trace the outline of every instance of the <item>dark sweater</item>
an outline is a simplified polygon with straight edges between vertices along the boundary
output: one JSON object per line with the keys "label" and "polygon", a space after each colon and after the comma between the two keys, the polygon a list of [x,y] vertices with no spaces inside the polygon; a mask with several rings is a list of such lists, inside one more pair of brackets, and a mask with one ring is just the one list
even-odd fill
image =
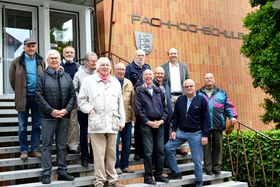
{"label": "dark sweater", "polygon": [[73,79],[75,74],[78,70],[79,66],[80,65],[75,62],[69,63],[71,62],[65,62],[65,64],[63,63],[61,63],[61,65],[64,69],[64,71],[70,75],[73,81]]}
{"label": "dark sweater", "polygon": [[178,127],[181,131],[190,132],[194,132],[202,130],[202,135],[203,137],[207,137],[210,129],[210,120],[207,101],[201,96],[197,95],[194,97],[189,108],[188,113],[187,112],[187,99],[186,95],[182,95],[177,99],[174,110],[173,115],[173,122],[172,131],[176,131]]}

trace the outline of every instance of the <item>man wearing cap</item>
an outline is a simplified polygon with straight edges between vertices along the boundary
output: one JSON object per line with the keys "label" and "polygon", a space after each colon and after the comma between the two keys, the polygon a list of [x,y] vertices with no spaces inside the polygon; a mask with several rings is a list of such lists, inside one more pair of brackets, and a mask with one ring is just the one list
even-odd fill
{"label": "man wearing cap", "polygon": [[[29,38],[24,41],[24,45],[22,54],[14,59],[10,67],[9,74],[9,78],[11,86],[15,93],[15,107],[18,112],[19,136],[20,151],[21,151],[20,159],[24,161],[28,160],[28,152],[30,157],[41,157],[41,152],[40,154],[39,149],[41,130],[41,124],[39,112],[35,100],[35,92],[38,76],[42,74],[42,73],[45,68],[45,64],[42,57],[36,53],[37,44],[35,40],[31,38]],[[32,123],[31,142],[30,141],[31,147],[29,148],[27,137],[27,128],[28,122],[29,110],[31,110]]]}

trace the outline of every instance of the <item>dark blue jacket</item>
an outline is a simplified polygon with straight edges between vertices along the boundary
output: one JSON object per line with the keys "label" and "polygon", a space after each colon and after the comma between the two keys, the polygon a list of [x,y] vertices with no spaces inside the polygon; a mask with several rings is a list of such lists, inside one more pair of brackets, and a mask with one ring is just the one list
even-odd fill
{"label": "dark blue jacket", "polygon": [[[126,69],[125,78],[129,79],[132,83],[134,87],[135,88],[143,84],[142,76],[143,72],[147,69],[151,69],[150,66],[151,65],[145,64],[143,65],[142,68],[137,65],[133,60],[129,65],[127,65]],[[134,85],[137,83],[137,86]],[[137,82],[138,80],[138,84]]]}
{"label": "dark blue jacket", "polygon": [[202,135],[203,137],[207,137],[210,129],[210,120],[207,101],[201,96],[198,95],[194,96],[188,111],[187,113],[187,99],[186,95],[182,95],[177,99],[174,110],[173,115],[173,122],[172,131],[176,131],[178,127],[181,131],[190,132],[195,132],[201,130],[202,130]]}
{"label": "dark blue jacket", "polygon": [[162,91],[157,87],[153,85],[153,95],[151,95],[149,91],[143,86],[143,85],[136,88],[135,95],[134,111],[137,119],[139,119],[142,124],[146,124],[149,120],[164,120],[164,122],[167,120],[168,114],[167,108],[165,102],[165,97]]}

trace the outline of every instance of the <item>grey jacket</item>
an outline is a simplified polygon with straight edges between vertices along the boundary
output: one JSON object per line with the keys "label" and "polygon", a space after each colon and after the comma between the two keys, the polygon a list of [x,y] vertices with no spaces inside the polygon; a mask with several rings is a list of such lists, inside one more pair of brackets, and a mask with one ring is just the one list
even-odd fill
{"label": "grey jacket", "polygon": [[[179,62],[178,61],[180,73],[180,78],[182,87],[182,91],[184,92],[183,83],[185,80],[189,78],[189,74],[187,65]],[[169,65],[169,61],[167,62],[161,66],[164,70],[165,71],[164,80],[164,84],[167,84],[171,89],[170,80],[170,74]]]}
{"label": "grey jacket", "polygon": [[41,118],[53,118],[50,113],[55,109],[60,110],[65,108],[68,112],[68,116],[67,114],[66,118],[69,118],[69,115],[75,103],[76,99],[75,91],[72,80],[69,74],[65,73],[62,67],[57,74],[49,67],[48,67],[39,78],[37,84],[36,91],[36,97],[35,95],[36,102],[39,107],[40,113]]}

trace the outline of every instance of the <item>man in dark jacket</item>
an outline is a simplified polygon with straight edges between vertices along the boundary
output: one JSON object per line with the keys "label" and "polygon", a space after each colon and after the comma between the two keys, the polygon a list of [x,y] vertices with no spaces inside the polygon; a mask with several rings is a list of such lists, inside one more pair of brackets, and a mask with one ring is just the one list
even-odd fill
{"label": "man in dark jacket", "polygon": [[[146,55],[144,50],[138,49],[135,53],[134,59],[126,68],[125,78],[129,79],[132,83],[135,89],[143,84],[142,73],[147,69],[151,69],[149,64],[146,64],[145,61],[145,57]],[[135,153],[134,160],[140,160],[140,158],[143,158],[143,149],[141,137],[140,132],[140,126],[138,122],[139,120],[136,116],[136,121],[134,127],[134,134],[135,146],[134,144],[135,149]]]}
{"label": "man in dark jacket", "polygon": [[52,144],[55,136],[57,154],[58,174],[58,180],[74,181],[74,177],[69,175],[67,172],[67,167],[66,160],[67,152],[66,148],[67,144],[67,137],[69,122],[70,113],[73,108],[76,99],[74,86],[71,78],[69,74],[65,73],[63,69],[60,65],[61,61],[59,52],[55,50],[49,50],[47,57],[48,68],[44,71],[43,75],[39,78],[36,89],[36,101],[38,106],[40,106],[40,113],[42,124],[42,165],[43,169],[42,174],[42,184],[48,184],[51,182],[50,180],[52,165],[52,160],[51,156],[52,150]]}
{"label": "man in dark jacket", "polygon": [[[39,152],[39,148],[41,131],[41,127],[40,117],[37,105],[34,98],[35,94],[35,90],[37,82],[38,76],[42,74],[42,73],[45,68],[45,64],[42,57],[36,53],[37,44],[34,39],[29,38],[24,41],[24,50],[22,54],[18,57],[14,59],[10,67],[9,78],[11,86],[15,93],[15,106],[18,113],[18,118],[19,132],[18,132],[20,148],[21,153],[20,158],[24,161],[28,159],[28,153],[30,150],[29,156],[36,157],[41,157],[41,153]],[[29,151],[27,136],[27,128],[28,122],[29,110],[31,110],[32,122],[31,147]]]}
{"label": "man in dark jacket", "polygon": [[[162,182],[168,182],[168,179],[164,178],[162,175],[164,160],[164,153],[163,149],[164,145],[164,128],[163,124],[167,119],[168,116],[167,109],[165,102],[165,98],[163,92],[157,87],[153,83],[154,75],[151,70],[145,70],[143,73],[144,84],[136,89],[135,96],[135,104],[134,108],[135,114],[139,120],[140,130],[141,133],[144,153],[144,166],[145,170],[144,177],[144,183],[151,184],[156,184],[155,181]],[[153,150],[156,150],[155,173],[154,171],[155,182],[152,178],[153,175],[152,170],[152,160]],[[152,148],[156,145],[155,149]]]}
{"label": "man in dark jacket", "polygon": [[196,187],[202,186],[203,180],[202,153],[202,146],[208,144],[208,138],[207,138],[210,128],[210,122],[207,102],[202,96],[196,95],[195,90],[195,85],[194,80],[188,79],[184,81],[184,86],[186,94],[179,97],[176,102],[174,111],[173,116],[172,131],[170,135],[170,139],[165,146],[165,154],[169,169],[172,171],[169,175],[169,180],[176,179],[182,179],[181,172],[177,164],[176,157],[176,149],[186,141],[188,141],[190,146],[191,151],[192,159],[194,163],[194,171],[196,179],[195,181]]}
{"label": "man in dark jacket", "polygon": [[226,118],[228,117],[233,125],[237,122],[237,112],[233,104],[228,97],[226,91],[223,90],[215,86],[215,79],[213,73],[205,73],[205,85],[199,90],[198,94],[202,96],[207,100],[209,107],[211,130],[208,137],[210,143],[204,146],[204,164],[207,176],[212,174],[219,175],[221,174],[222,154],[222,149],[223,145],[222,140],[222,133],[225,128],[226,124]]}

